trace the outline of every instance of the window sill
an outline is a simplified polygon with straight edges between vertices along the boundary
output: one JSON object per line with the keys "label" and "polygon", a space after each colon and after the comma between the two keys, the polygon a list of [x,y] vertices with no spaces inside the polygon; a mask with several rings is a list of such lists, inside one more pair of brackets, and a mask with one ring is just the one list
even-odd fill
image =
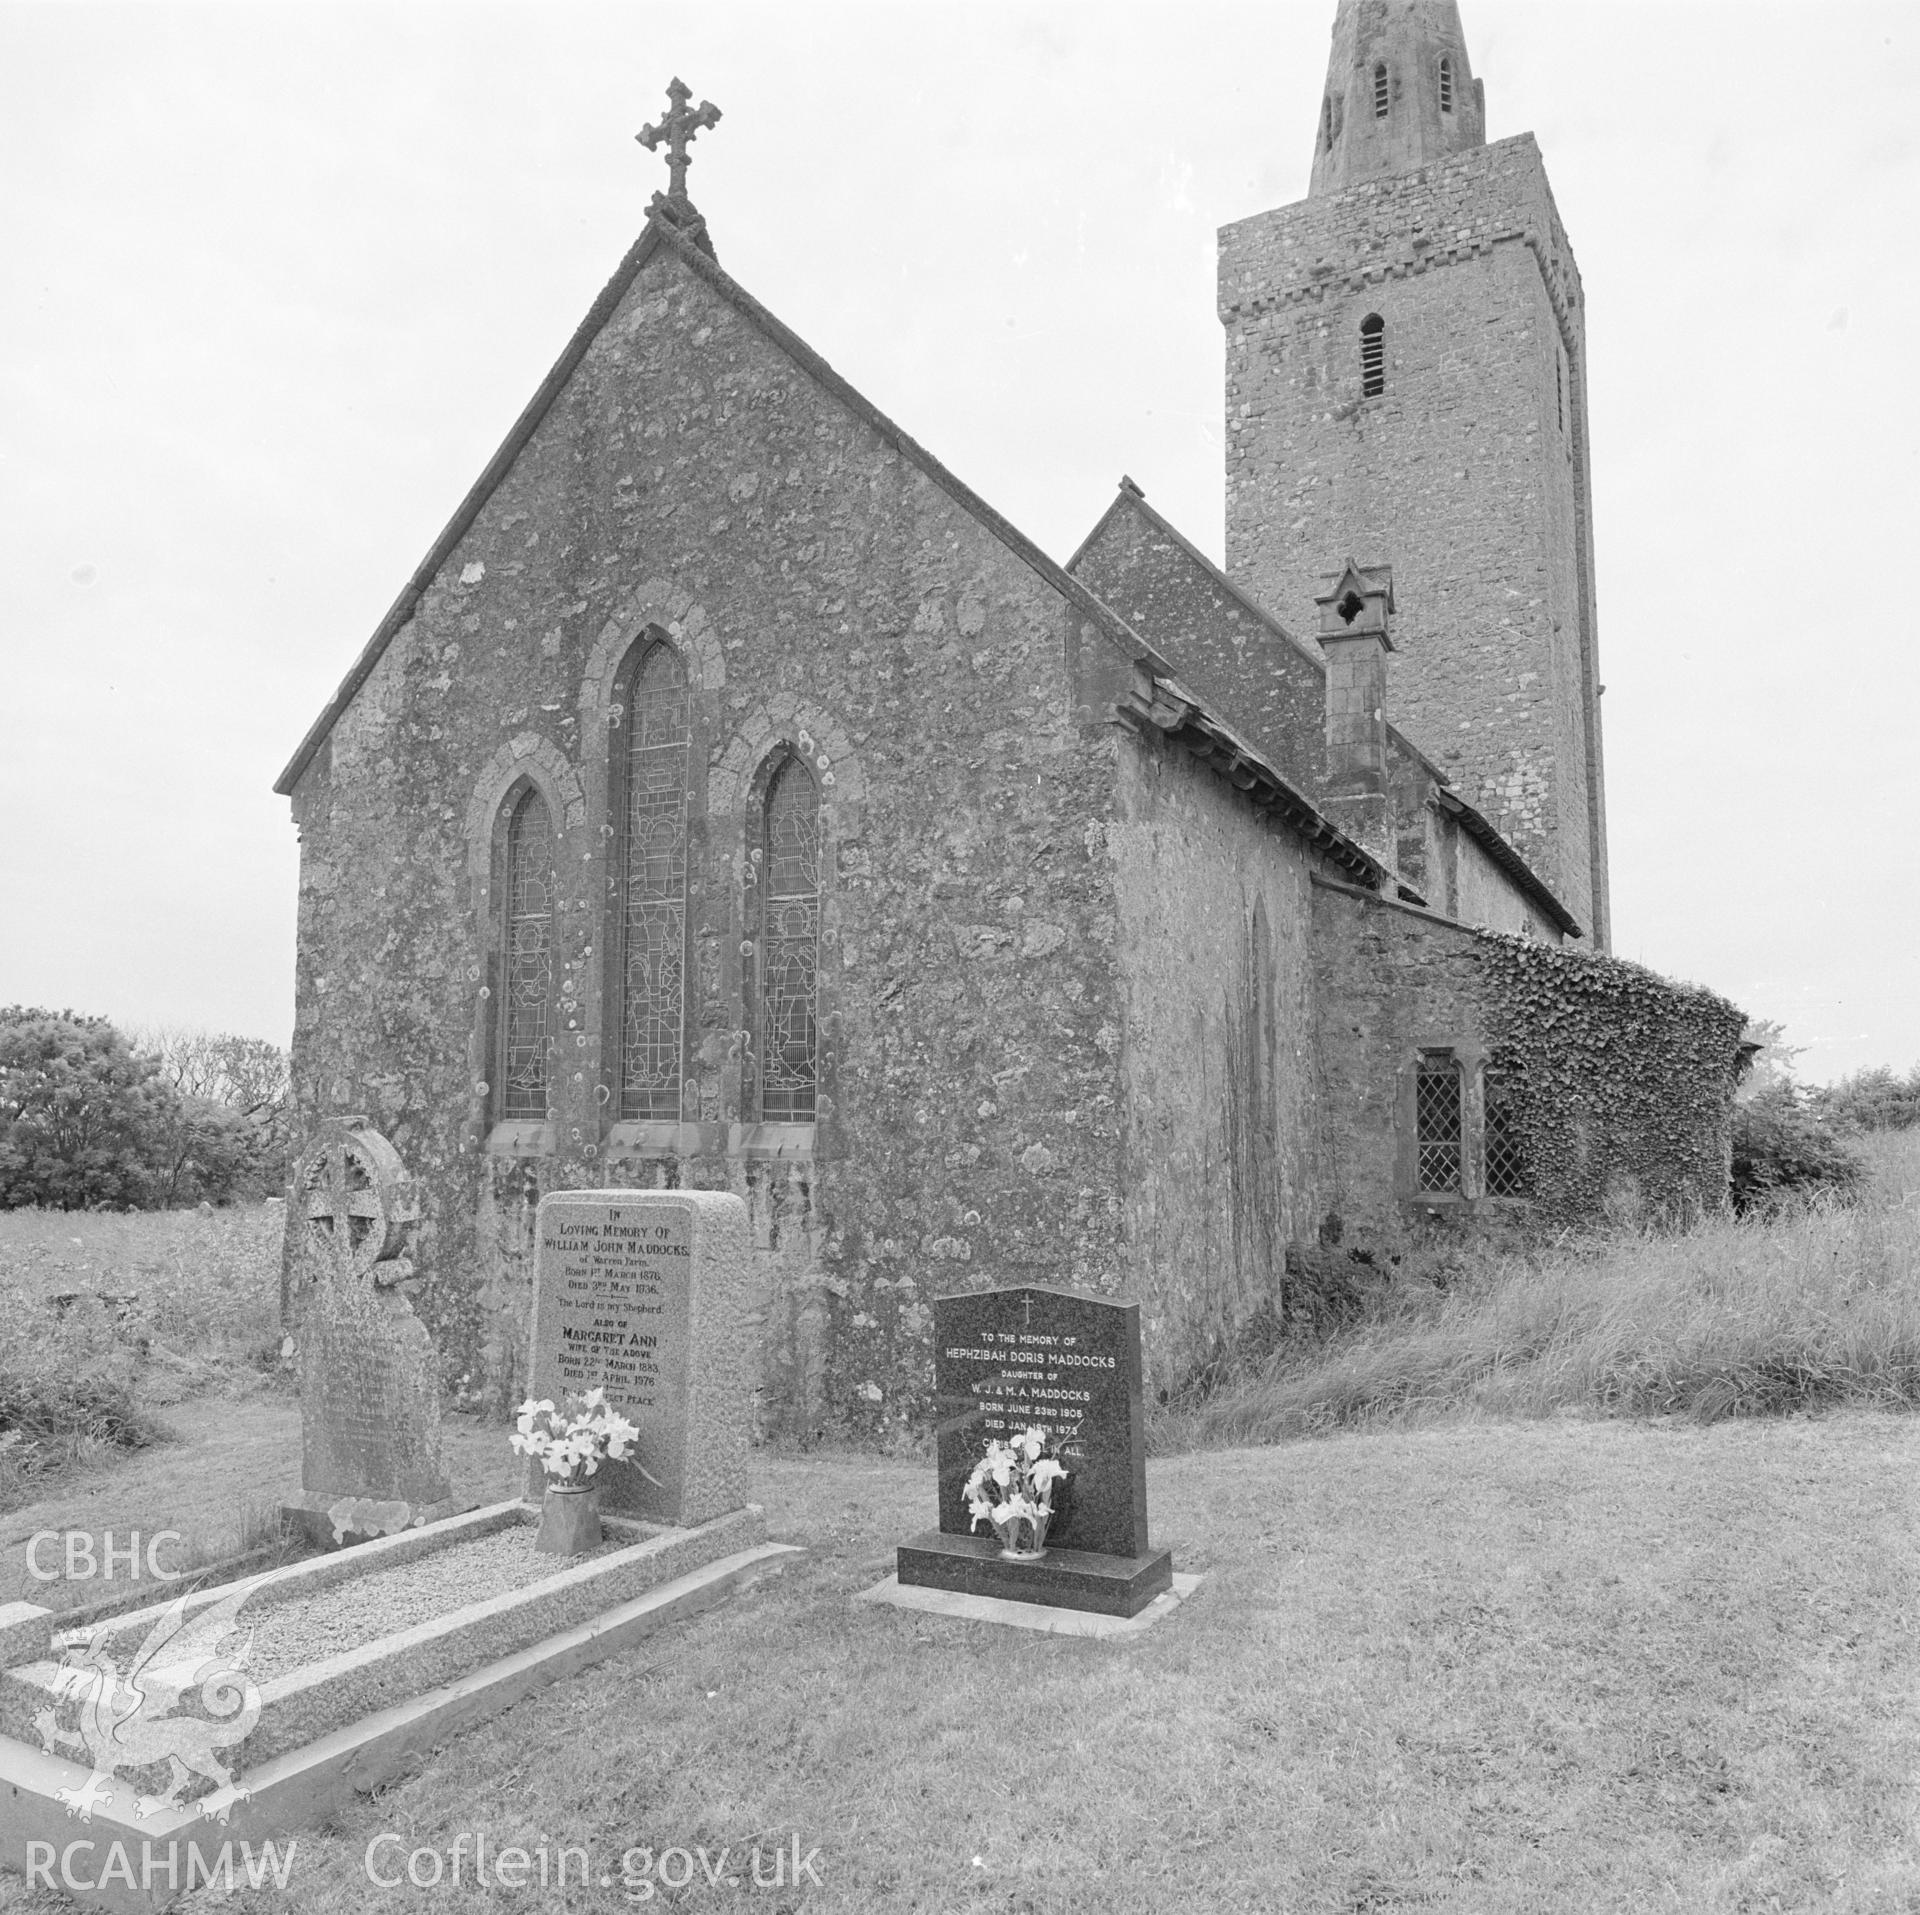
{"label": "window sill", "polygon": [[612,1125],[605,1140],[604,1155],[609,1158],[684,1158],[716,1156],[810,1162],[814,1156],[816,1126],[811,1123],[710,1124],[663,1121],[631,1121]]}
{"label": "window sill", "polygon": [[672,1120],[627,1120],[612,1125],[606,1135],[602,1153],[610,1158],[652,1156],[687,1157],[714,1154],[719,1148],[720,1127]]}
{"label": "window sill", "polygon": [[1450,1211],[1486,1209],[1528,1209],[1533,1201],[1532,1197],[1496,1196],[1482,1193],[1470,1196],[1458,1191],[1403,1194],[1400,1200],[1404,1207],[1412,1210]]}
{"label": "window sill", "polygon": [[735,1126],[729,1145],[729,1154],[749,1157],[788,1160],[811,1160],[814,1154],[816,1125],[808,1123],[763,1123]]}
{"label": "window sill", "polygon": [[539,1120],[516,1119],[497,1122],[485,1139],[484,1150],[487,1155],[507,1157],[550,1157],[556,1154],[557,1144],[556,1125]]}

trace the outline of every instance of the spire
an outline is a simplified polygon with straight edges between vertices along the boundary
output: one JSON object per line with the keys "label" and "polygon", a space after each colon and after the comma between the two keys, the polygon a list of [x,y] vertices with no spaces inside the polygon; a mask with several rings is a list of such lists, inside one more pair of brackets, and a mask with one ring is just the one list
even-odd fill
{"label": "spire", "polygon": [[1339,0],[1315,145],[1309,197],[1336,192],[1359,183],[1411,171],[1456,152],[1485,144],[1484,95],[1470,71],[1457,0]]}

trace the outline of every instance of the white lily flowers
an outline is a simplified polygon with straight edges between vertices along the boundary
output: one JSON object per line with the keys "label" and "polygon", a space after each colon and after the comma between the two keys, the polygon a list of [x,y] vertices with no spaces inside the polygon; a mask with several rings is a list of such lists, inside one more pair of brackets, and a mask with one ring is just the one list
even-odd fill
{"label": "white lily flowers", "polygon": [[580,1487],[598,1471],[603,1461],[630,1461],[640,1431],[609,1404],[604,1387],[569,1397],[566,1412],[559,1411],[551,1400],[528,1400],[520,1406],[515,1433],[509,1440],[514,1451],[537,1458],[556,1487]]}

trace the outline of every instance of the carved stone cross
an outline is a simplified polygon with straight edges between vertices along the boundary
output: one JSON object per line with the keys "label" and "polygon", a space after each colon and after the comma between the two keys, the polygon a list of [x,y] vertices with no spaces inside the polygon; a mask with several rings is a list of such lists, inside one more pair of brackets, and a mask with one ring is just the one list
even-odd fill
{"label": "carved stone cross", "polygon": [[689,109],[690,89],[676,76],[668,88],[671,105],[669,112],[658,122],[645,127],[634,137],[652,152],[663,143],[667,144],[670,173],[669,197],[683,203],[686,199],[686,172],[692,161],[686,147],[699,130],[715,126],[721,117],[721,110],[704,100],[697,109]]}
{"label": "carved stone cross", "polygon": [[331,1122],[306,1160],[299,1182],[308,1231],[308,1248],[321,1256],[337,1277],[371,1275],[377,1283],[393,1284],[413,1275],[413,1261],[404,1254],[406,1230],[418,1217],[418,1201],[402,1162],[390,1144],[361,1117]]}

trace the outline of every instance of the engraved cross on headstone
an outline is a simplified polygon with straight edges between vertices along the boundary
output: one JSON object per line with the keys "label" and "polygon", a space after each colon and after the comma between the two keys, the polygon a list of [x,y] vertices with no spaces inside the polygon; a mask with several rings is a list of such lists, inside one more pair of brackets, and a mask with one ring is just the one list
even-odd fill
{"label": "engraved cross on headstone", "polygon": [[411,1259],[394,1254],[402,1248],[396,1234],[417,1216],[399,1159],[363,1118],[350,1118],[329,1126],[309,1161],[302,1182],[301,1195],[312,1248],[327,1257],[338,1276],[373,1274],[377,1282],[394,1283],[412,1275]]}
{"label": "engraved cross on headstone", "polygon": [[645,127],[634,137],[652,152],[664,143],[667,147],[670,172],[669,198],[686,204],[686,173],[691,161],[687,145],[700,130],[714,126],[721,117],[721,110],[704,100],[697,109],[689,109],[690,89],[676,76],[669,85],[670,110],[660,121]]}

